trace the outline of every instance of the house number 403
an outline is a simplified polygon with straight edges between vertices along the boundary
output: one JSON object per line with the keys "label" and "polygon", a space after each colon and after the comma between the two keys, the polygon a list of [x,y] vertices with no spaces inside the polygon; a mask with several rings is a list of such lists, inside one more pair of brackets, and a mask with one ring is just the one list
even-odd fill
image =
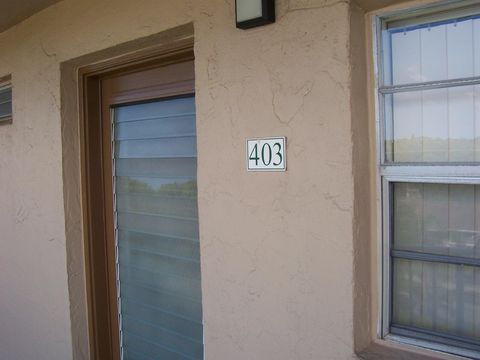
{"label": "house number 403", "polygon": [[270,138],[248,139],[246,144],[247,168],[250,171],[286,171],[286,154],[285,149],[286,141],[286,137],[272,137]]}

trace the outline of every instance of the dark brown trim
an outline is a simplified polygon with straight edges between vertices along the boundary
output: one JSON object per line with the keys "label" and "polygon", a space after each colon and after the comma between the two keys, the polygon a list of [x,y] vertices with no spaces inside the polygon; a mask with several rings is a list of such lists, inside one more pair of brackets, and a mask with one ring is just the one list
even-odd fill
{"label": "dark brown trim", "polygon": [[0,84],[5,83],[10,83],[12,79],[12,78],[11,74],[8,74],[8,75],[0,77]]}
{"label": "dark brown trim", "polygon": [[159,48],[149,49],[85,67],[79,70],[80,98],[80,120],[82,180],[83,218],[85,240],[85,254],[90,351],[92,360],[120,360],[115,259],[114,214],[112,172],[111,105],[116,105],[190,93],[194,93],[193,48],[193,38],[187,38]]}
{"label": "dark brown trim", "polygon": [[89,310],[90,330],[91,354],[94,359],[118,359],[115,355],[115,347],[111,335],[111,329],[114,325],[111,321],[110,290],[111,286],[109,280],[106,244],[108,240],[106,235],[109,225],[106,218],[107,210],[107,196],[108,190],[104,186],[105,161],[103,157],[98,155],[103,154],[103,132],[101,109],[101,94],[100,81],[98,77],[89,77],[84,79],[84,97],[85,101],[82,144],[83,144],[84,176],[84,219],[86,234],[87,289]]}

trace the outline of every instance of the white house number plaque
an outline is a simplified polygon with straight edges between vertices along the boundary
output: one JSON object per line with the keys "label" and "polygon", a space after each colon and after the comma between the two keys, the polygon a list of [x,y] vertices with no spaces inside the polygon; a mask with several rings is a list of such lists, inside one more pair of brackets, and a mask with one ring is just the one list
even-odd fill
{"label": "white house number plaque", "polygon": [[285,152],[286,141],[286,137],[271,137],[265,138],[247,139],[246,147],[247,165],[248,171],[286,171],[286,150]]}

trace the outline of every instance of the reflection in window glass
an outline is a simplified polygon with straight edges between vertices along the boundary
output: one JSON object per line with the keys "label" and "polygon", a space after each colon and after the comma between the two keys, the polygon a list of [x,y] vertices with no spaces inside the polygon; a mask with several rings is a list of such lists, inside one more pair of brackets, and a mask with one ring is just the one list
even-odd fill
{"label": "reflection in window glass", "polygon": [[386,161],[399,162],[480,162],[480,85],[479,85],[396,93],[385,96],[386,146]]}
{"label": "reflection in window glass", "polygon": [[116,219],[121,331],[123,360],[148,359],[203,359],[203,336],[197,193],[197,177],[195,109],[194,96],[119,107],[114,110],[115,157],[115,189]]}

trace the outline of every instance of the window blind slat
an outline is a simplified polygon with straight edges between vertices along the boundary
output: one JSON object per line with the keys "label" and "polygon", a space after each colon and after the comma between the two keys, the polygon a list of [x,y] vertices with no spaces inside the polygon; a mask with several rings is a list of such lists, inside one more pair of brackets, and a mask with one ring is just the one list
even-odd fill
{"label": "window blind slat", "polygon": [[[126,315],[139,320],[153,323],[189,338],[202,342],[202,325],[188,320],[183,319],[173,315],[148,307],[143,306],[136,303],[134,304],[126,300],[122,302],[122,312]],[[124,332],[129,330],[124,328]]]}
{"label": "window blind slat", "polygon": [[195,137],[181,137],[179,138],[151,139],[139,140],[122,140],[117,142],[116,151],[116,157],[121,158],[143,158],[180,157],[196,157],[196,141]]}
{"label": "window blind slat", "polygon": [[118,176],[116,179],[116,189],[118,194],[141,193],[159,196],[169,196],[192,197],[196,197],[197,191],[196,176],[180,176],[158,177],[130,177]]}
{"label": "window blind slat", "polygon": [[[140,335],[129,332],[123,333],[124,340],[128,345],[129,343],[128,347],[135,352],[143,355],[152,357],[155,359],[184,360],[192,360],[192,358],[186,355],[179,353],[174,350],[164,346],[164,345],[146,340]],[[134,357],[129,360],[136,360]]]}
{"label": "window blind slat", "polygon": [[177,237],[183,237],[195,239],[198,239],[198,223],[188,220],[165,218],[143,214],[134,214],[118,213],[118,221],[121,226],[136,231],[142,232],[155,233]]}
{"label": "window blind slat", "polygon": [[157,121],[160,119],[154,119],[140,120],[133,122],[118,123],[116,130],[115,137],[116,140],[141,139],[146,139],[159,137],[176,136],[182,136],[195,134],[196,130],[195,121],[195,113],[190,115],[174,117],[167,117],[162,119],[162,121]]}
{"label": "window blind slat", "polygon": [[202,356],[203,348],[202,344],[176,333],[170,331],[155,324],[151,324],[150,322],[143,322],[127,316],[124,318],[125,326],[129,328],[134,334],[142,334],[142,337],[151,342],[163,344],[167,346],[169,345],[175,348],[181,348],[183,352],[187,355],[199,358]]}
{"label": "window blind slat", "polygon": [[122,290],[122,297],[137,299],[140,302],[155,307],[161,308],[168,312],[181,314],[188,318],[194,319],[197,323],[201,321],[201,309],[200,298],[194,299],[184,295],[170,292],[167,290],[150,287],[147,285],[131,283],[125,281]]}
{"label": "window blind slat", "polygon": [[[139,251],[134,249],[128,250],[119,247],[119,252],[120,262],[124,262],[128,261],[134,263],[136,267],[128,268],[132,270],[129,274],[133,277],[137,272],[134,268],[139,268],[152,271],[156,270],[155,273],[165,272],[169,274],[176,274],[179,276],[195,279],[199,279],[198,272],[200,268],[199,263],[193,260],[160,254],[155,254],[145,251]],[[160,281],[160,277],[156,280]]]}
{"label": "window blind slat", "polygon": [[134,350],[130,347],[125,347],[124,350],[123,354],[124,360],[157,360],[144,354],[138,351]]}
{"label": "window blind slat", "polygon": [[116,162],[116,175],[119,176],[139,177],[146,176],[155,176],[160,177],[164,176],[191,177],[195,177],[197,171],[196,158],[192,157],[193,158],[168,159],[157,159],[153,158],[149,159],[118,159]]}
{"label": "window blind slat", "polygon": [[119,211],[130,212],[155,213],[181,217],[194,218],[198,217],[197,203],[196,199],[192,198],[171,197],[171,198],[166,197],[159,199],[158,197],[154,197],[142,194],[130,194],[128,195],[117,195],[117,207]]}
{"label": "window blind slat", "polygon": [[134,121],[147,118],[158,119],[174,116],[181,116],[195,114],[195,102],[192,97],[188,97],[171,99],[127,106],[121,106],[115,109],[115,120],[117,124],[126,121]]}
{"label": "window blind slat", "polygon": [[174,238],[163,236],[156,234],[141,233],[125,230],[118,230],[118,245],[128,247],[155,252],[167,252],[178,257],[188,257],[198,259],[199,257],[199,242],[180,238]]}

